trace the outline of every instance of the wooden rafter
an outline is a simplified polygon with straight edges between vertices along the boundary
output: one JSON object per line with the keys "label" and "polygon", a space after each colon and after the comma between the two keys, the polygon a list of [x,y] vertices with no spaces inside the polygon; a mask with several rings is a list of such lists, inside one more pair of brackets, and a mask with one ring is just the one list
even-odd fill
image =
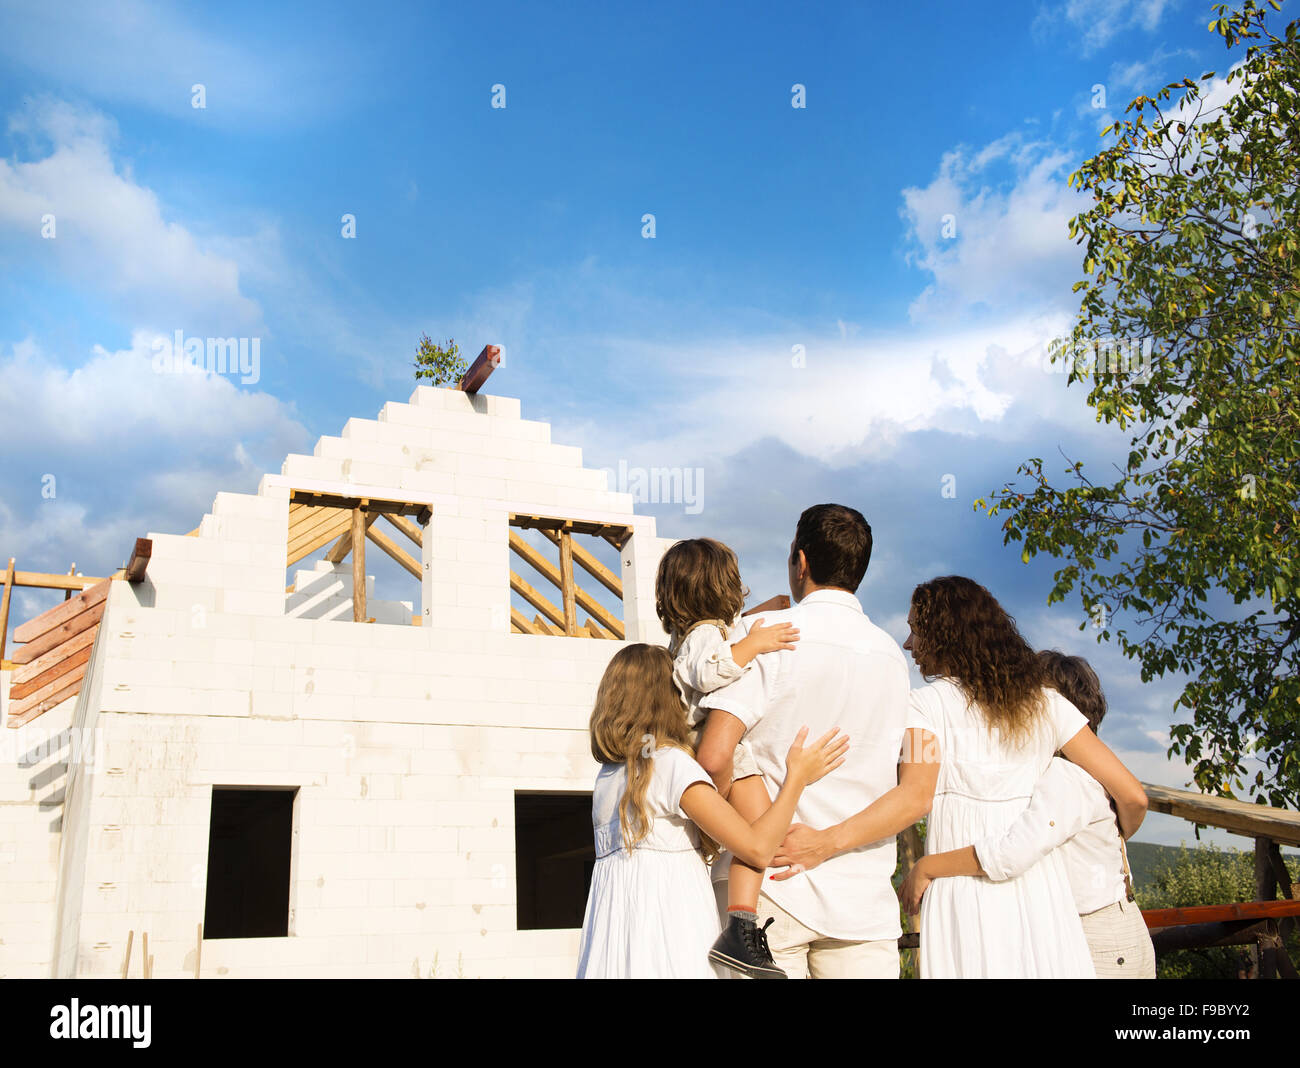
{"label": "wooden rafter", "polygon": [[391,558],[417,579],[422,579],[422,569],[420,564],[408,553],[374,526],[367,525],[366,535],[371,541]]}
{"label": "wooden rafter", "polygon": [[622,524],[531,515],[522,513],[509,513],[509,525],[522,529],[549,529],[555,531],[567,529],[571,532],[616,539],[614,543],[620,547],[631,535],[631,528]]}
{"label": "wooden rafter", "polygon": [[[623,586],[619,577],[611,571],[586,549],[576,542],[571,542],[573,560],[610,591],[622,599],[623,593]],[[544,536],[558,547],[562,534],[550,528],[539,528]]]}
{"label": "wooden rafter", "polygon": [[540,616],[534,616],[533,625],[539,632],[556,636],[564,636],[565,632],[561,627],[548,622]]}
{"label": "wooden rafter", "polygon": [[[552,564],[537,550],[512,529],[509,533],[509,547],[526,562],[558,588],[563,590],[563,583],[559,569]],[[576,604],[591,615],[603,626],[622,640],[625,632],[623,623],[583,589],[575,586],[574,597]],[[562,615],[559,622],[563,622]]]}
{"label": "wooden rafter", "polygon": [[404,517],[385,512],[384,519],[402,533],[419,547],[423,547],[423,532],[420,527]]}
{"label": "wooden rafter", "polygon": [[510,587],[532,606],[544,614],[557,625],[564,626],[564,612],[520,576],[512,570],[510,574]]}
{"label": "wooden rafter", "polygon": [[[338,538],[325,557],[328,562],[335,565],[343,562],[351,552],[353,547],[352,530],[352,511],[343,516],[344,525]],[[364,515],[363,526],[368,529],[378,518],[377,514]]]}
{"label": "wooden rafter", "polygon": [[366,514],[364,501],[352,510],[351,519],[351,539],[354,622],[369,621],[367,615],[367,603],[365,553],[366,534],[368,527],[377,518],[377,514]]}
{"label": "wooden rafter", "polygon": [[543,633],[517,609],[511,606],[511,616],[512,630],[519,633],[534,634]]}
{"label": "wooden rafter", "polygon": [[293,490],[291,494],[292,501],[318,507],[341,509],[349,511],[363,506],[368,513],[383,514],[392,514],[418,517],[430,511],[429,506],[423,503],[353,497],[302,490]]}

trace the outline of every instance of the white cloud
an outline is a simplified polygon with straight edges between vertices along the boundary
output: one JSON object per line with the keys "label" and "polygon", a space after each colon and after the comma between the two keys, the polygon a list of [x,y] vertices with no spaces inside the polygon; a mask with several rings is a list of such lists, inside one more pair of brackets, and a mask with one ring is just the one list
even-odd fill
{"label": "white cloud", "polygon": [[[4,7],[0,52],[9,67],[26,71],[62,92],[73,90],[101,99],[140,106],[198,123],[246,126],[269,121],[280,121],[299,113],[327,115],[342,83],[330,68],[334,57],[323,58],[300,49],[281,47],[283,32],[300,36],[304,29],[293,19],[289,31],[269,21],[251,26],[241,16],[239,40],[226,39],[187,20],[182,9],[140,0],[115,0],[113,4],[68,0],[53,5],[42,0],[9,0]],[[191,88],[197,83],[206,87],[206,108],[193,108]]]}
{"label": "white cloud", "polygon": [[135,538],[150,530],[182,534],[196,526],[219,490],[254,492],[262,472],[278,470],[284,456],[311,443],[292,406],[223,377],[200,373],[156,374],[152,366],[154,334],[137,330],[130,349],[110,352],[97,345],[89,358],[71,370],[59,366],[30,339],[15,345],[7,358],[0,359],[0,448],[8,473],[0,506],[0,542],[24,570],[63,570],[74,560],[87,575],[117,567]]}
{"label": "white cloud", "polygon": [[[7,232],[12,257],[28,265],[45,263],[77,282],[109,295],[115,306],[135,321],[166,332],[179,327],[193,333],[228,335],[263,332],[260,306],[241,292],[238,266],[234,260],[206,250],[187,228],[167,218],[155,193],[134,181],[128,168],[119,173],[109,149],[115,133],[112,121],[100,113],[78,109],[47,97],[30,103],[9,122],[12,134],[49,147],[48,154],[28,162],[0,161],[0,231]],[[43,216],[54,216],[54,238],[42,238]]]}
{"label": "white cloud", "polygon": [[943,155],[937,176],[927,186],[904,189],[902,212],[914,250],[908,259],[934,279],[911,306],[913,321],[959,317],[976,310],[1028,308],[1035,311],[1058,310],[1069,304],[1070,288],[1080,272],[1081,254],[1068,237],[1068,220],[1085,206],[1083,196],[1067,187],[1068,173],[1077,162],[1059,146],[1010,133],[975,152],[960,147]]}
{"label": "white cloud", "polygon": [[1046,5],[1040,10],[1033,25],[1034,31],[1040,35],[1067,25],[1080,35],[1080,46],[1084,56],[1090,56],[1107,45],[1116,37],[1129,31],[1138,30],[1150,32],[1157,28],[1165,12],[1176,5],[1170,0],[1066,0],[1064,4]]}

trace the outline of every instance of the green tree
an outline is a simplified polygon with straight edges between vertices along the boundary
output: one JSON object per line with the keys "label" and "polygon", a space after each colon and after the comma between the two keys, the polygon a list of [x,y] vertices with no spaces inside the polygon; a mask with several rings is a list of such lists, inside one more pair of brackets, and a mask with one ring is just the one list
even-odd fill
{"label": "green tree", "polygon": [[[974,506],[1004,516],[1004,542],[1021,541],[1025,563],[1041,551],[1063,560],[1047,602],[1060,602],[1076,588],[1099,633],[1141,664],[1142,680],[1180,671],[1188,680],[1174,705],[1170,752],[1184,754],[1201,789],[1230,797],[1247,781],[1257,799],[1280,805],[1300,804],[1300,620],[1297,616],[1300,475],[1300,216],[1296,164],[1300,156],[1300,45],[1294,20],[1277,37],[1267,30],[1264,8],[1249,0],[1236,12],[1219,5],[1209,29],[1221,35],[1236,63],[1223,81],[1186,79],[1130,103],[1126,118],[1103,132],[1115,140],[1070,177],[1093,201],[1070,223],[1070,235],[1085,247],[1081,308],[1070,338],[1055,344],[1053,358],[1069,367],[1068,383],[1086,383],[1097,419],[1129,435],[1127,463],[1103,479],[1067,458],[1062,487],[1051,483],[1040,458],[1019,466],[1017,478]],[[1250,778],[1245,761],[1253,755],[1269,769]]]}
{"label": "green tree", "polygon": [[415,376],[417,381],[428,379],[433,386],[453,386],[459,383],[469,366],[459,355],[460,349],[453,339],[449,339],[445,347],[437,345],[426,335],[422,333],[415,359]]}

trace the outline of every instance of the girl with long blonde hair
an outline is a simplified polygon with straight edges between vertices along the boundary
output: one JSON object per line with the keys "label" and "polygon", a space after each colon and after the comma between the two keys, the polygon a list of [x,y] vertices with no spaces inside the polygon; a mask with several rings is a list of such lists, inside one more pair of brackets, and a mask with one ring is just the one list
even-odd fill
{"label": "girl with long blonde hair", "polygon": [[789,750],[785,783],[771,807],[751,825],[719,796],[707,772],[694,760],[688,741],[687,712],[673,680],[673,661],[664,647],[635,643],[615,653],[600,683],[590,723],[591,754],[602,765],[592,794],[596,856],[579,949],[578,978],[718,978],[706,951],[721,930],[700,841],[701,831],[759,869],[768,866],[790,823],[802,789],[842,764],[849,740],[834,730],[805,747],[806,729],[800,731]]}

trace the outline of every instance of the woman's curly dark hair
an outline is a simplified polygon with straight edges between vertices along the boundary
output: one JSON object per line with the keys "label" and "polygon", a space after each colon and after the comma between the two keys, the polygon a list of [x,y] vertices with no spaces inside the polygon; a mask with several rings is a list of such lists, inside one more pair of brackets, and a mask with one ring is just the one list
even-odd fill
{"label": "woman's curly dark hair", "polygon": [[986,588],[962,576],[944,576],[919,585],[913,592],[913,649],[919,669],[928,678],[946,677],[959,685],[968,698],[981,708],[990,729],[997,728],[1012,746],[1023,743],[1032,733],[1036,722],[1046,707],[1042,691],[1046,681],[1043,665],[1010,616]]}

